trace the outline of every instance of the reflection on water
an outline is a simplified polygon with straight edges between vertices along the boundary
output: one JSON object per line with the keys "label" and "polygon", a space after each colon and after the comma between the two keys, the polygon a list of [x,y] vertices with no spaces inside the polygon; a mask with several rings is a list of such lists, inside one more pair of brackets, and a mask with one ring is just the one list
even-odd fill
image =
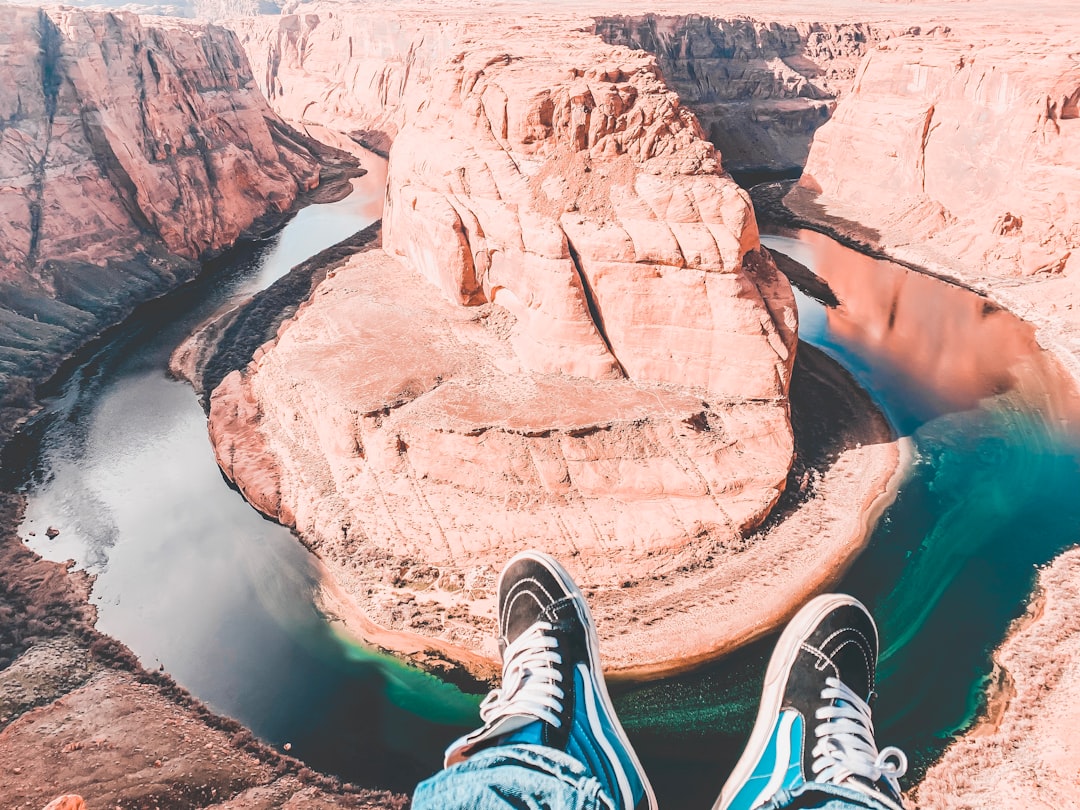
{"label": "reflection on water", "polygon": [[906,434],[939,415],[977,408],[983,399],[1010,391],[1018,392],[1027,406],[1044,413],[1049,420],[1078,419],[1080,403],[1056,361],[1037,347],[1033,327],[978,295],[923,274],[858,253],[817,232],[802,230],[763,237],[763,243],[807,266],[827,282],[840,301],[839,307],[827,309],[800,296],[800,336],[841,360],[869,391],[873,391],[899,429]]}
{"label": "reflection on water", "polygon": [[[826,351],[846,366],[915,446],[916,462],[897,499],[877,527],[869,547],[838,587],[866,601],[878,621],[883,646],[875,721],[880,741],[907,747],[917,774],[979,711],[983,679],[990,670],[990,656],[1031,591],[1036,568],[1080,538],[1080,408],[1075,389],[1054,360],[1038,348],[1031,327],[977,295],[889,263],[865,257],[813,232],[789,232],[761,237],[764,244],[804,264],[826,280],[841,303],[832,310],[799,293],[800,337]],[[620,713],[635,733],[666,807],[706,806],[739,754],[754,721],[765,665],[775,639],[766,639],[695,675],[634,690],[620,698]]]}
{"label": "reflection on water", "polygon": [[[443,745],[476,720],[476,698],[343,638],[312,606],[319,571],[289,532],[257,515],[224,482],[210,452],[203,413],[191,389],[164,376],[169,354],[197,322],[271,282],[308,255],[349,235],[377,216],[384,180],[382,164],[344,202],[306,208],[273,241],[230,254],[212,277],[169,298],[170,305],[134,322],[70,377],[31,432],[41,452],[26,462],[29,500],[24,534],[34,530],[33,547],[52,559],[72,558],[98,576],[94,591],[102,629],[124,640],[151,666],[161,663],[181,684],[274,744],[293,742],[293,751],[316,766],[370,784],[405,790],[438,766]],[[883,645],[877,725],[882,740],[907,746],[917,766],[927,763],[974,714],[991,652],[1030,591],[1034,569],[1080,537],[1078,397],[1053,361],[1037,349],[1030,327],[973,294],[850,251],[817,234],[789,232],[762,238],[767,245],[805,264],[827,280],[842,304],[829,310],[800,294],[801,336],[845,364],[917,449],[914,470],[841,587],[867,602],[879,620]],[[693,675],[626,691],[615,700],[667,808],[709,806],[750,732],[771,638]],[[43,536],[49,524],[62,530],[54,541]]]}
{"label": "reflection on water", "polygon": [[[31,467],[24,533],[37,551],[52,559],[71,559],[97,576],[91,597],[99,612],[98,627],[128,644],[148,667],[163,666],[178,682],[219,711],[237,718],[271,744],[292,743],[292,752],[318,767],[375,785],[406,789],[439,763],[443,739],[471,722],[477,702],[451,686],[341,637],[313,607],[319,572],[311,556],[286,529],[261,517],[224,483],[209,445],[204,414],[190,386],[167,378],[165,368],[172,349],[204,318],[270,284],[297,263],[364,227],[380,215],[386,162],[370,158],[371,173],[354,181],[354,193],[341,202],[307,207],[257,250],[240,249],[217,263],[215,276],[168,300],[173,303],[129,324],[106,348],[74,373],[35,426],[41,452]],[[55,540],[44,536],[48,525],[61,529]]]}

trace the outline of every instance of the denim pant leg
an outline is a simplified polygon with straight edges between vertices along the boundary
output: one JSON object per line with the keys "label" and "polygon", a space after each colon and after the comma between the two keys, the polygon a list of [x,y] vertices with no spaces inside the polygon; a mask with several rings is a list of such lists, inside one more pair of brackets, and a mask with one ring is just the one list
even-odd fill
{"label": "denim pant leg", "polygon": [[538,745],[515,744],[488,748],[440,772],[418,785],[413,796],[412,810],[614,810],[613,802],[604,792],[598,780],[589,774],[581,762],[561,751]]}
{"label": "denim pant leg", "polygon": [[899,806],[879,801],[857,790],[830,784],[805,783],[795,790],[780,792],[758,810],[903,810]]}

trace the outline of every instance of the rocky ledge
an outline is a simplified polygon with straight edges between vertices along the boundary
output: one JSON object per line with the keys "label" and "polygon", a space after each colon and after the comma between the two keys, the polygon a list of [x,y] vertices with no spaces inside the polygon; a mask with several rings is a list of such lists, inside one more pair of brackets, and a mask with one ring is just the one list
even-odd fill
{"label": "rocky ledge", "polygon": [[1037,591],[1026,614],[1014,624],[1005,643],[994,655],[995,670],[990,689],[987,715],[977,726],[946,751],[941,760],[930,769],[916,791],[918,806],[955,810],[991,807],[1036,806],[1059,808],[1080,808],[1075,786],[1076,764],[1080,759],[1080,741],[1074,731],[1080,718],[1080,550],[1074,549],[1063,554],[1039,574]]}
{"label": "rocky ledge", "polygon": [[[1072,33],[1080,23],[1075,6],[1060,4],[1026,10],[1022,20],[1016,10],[995,3],[978,15],[967,13],[926,34],[880,42],[864,59],[852,90],[841,100],[831,121],[818,130],[802,180],[784,202],[805,222],[979,291],[1035,324],[1038,337],[1080,384],[1080,149],[1080,63]],[[1041,573],[1034,604],[995,654],[996,676],[989,695],[987,716],[953,745],[929,771],[913,797],[921,807],[971,808],[1016,806],[1080,807],[1075,777],[1079,757],[1070,721],[1075,700],[1076,596],[1080,579],[1076,551],[1067,552]]]}

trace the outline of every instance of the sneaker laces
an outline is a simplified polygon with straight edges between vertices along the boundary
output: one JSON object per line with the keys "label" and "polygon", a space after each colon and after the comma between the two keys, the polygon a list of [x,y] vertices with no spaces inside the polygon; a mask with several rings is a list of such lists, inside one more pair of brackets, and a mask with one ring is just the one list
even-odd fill
{"label": "sneaker laces", "polygon": [[[820,696],[830,704],[818,709],[815,714],[817,719],[826,721],[814,727],[818,741],[811,753],[814,758],[812,766],[816,781],[838,784],[855,775],[876,785],[883,777],[897,796],[901,793],[897,780],[905,774],[908,766],[907,758],[902,750],[894,746],[888,746],[879,752],[876,746],[870,707],[844,683],[836,678],[829,677]],[[863,787],[857,781],[848,786]]]}
{"label": "sneaker laces", "polygon": [[557,650],[558,640],[548,633],[554,628],[550,623],[541,621],[534,624],[505,648],[502,686],[489,693],[480,706],[480,716],[489,727],[506,716],[526,716],[536,718],[557,728],[561,726],[562,700],[566,694],[559,684],[564,676],[555,666],[563,660]]}

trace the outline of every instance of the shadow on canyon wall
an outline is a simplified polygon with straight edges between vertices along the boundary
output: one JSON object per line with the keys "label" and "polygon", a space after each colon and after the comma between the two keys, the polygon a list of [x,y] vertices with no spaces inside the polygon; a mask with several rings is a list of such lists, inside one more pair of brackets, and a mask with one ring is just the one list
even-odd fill
{"label": "shadow on canyon wall", "polygon": [[685,104],[695,112],[709,140],[720,150],[725,168],[734,173],[772,173],[750,181],[796,176],[805,164],[815,131],[831,117],[837,98],[850,87],[861,58],[881,36],[877,29],[862,23],[827,24],[815,23],[765,23],[748,19],[724,19],[696,15],[672,16],[650,14],[636,17],[616,16],[597,18],[594,32],[607,43],[647,51],[655,55],[664,77]]}

